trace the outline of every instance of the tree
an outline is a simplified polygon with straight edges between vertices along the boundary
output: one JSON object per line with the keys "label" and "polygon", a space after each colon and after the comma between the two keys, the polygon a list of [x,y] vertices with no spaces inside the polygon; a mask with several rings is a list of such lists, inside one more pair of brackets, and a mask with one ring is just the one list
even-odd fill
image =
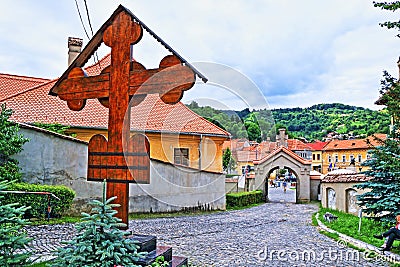
{"label": "tree", "polygon": [[18,134],[19,130],[18,125],[11,121],[9,119],[13,112],[11,109],[7,109],[5,104],[1,104],[0,121],[0,181],[20,181],[21,177],[20,170],[18,166],[18,161],[10,157],[22,151],[22,146],[30,139],[25,138],[20,134]]}
{"label": "tree", "polygon": [[[375,215],[375,219],[388,223],[393,221],[395,217],[400,211],[400,134],[399,130],[400,108],[400,87],[399,80],[392,77],[385,71],[384,78],[381,82],[381,96],[377,103],[386,106],[389,113],[393,119],[393,129],[385,140],[374,138],[379,142],[379,146],[377,146],[371,150],[372,158],[362,165],[370,167],[364,174],[373,179],[355,186],[357,188],[369,190],[358,196],[359,203],[367,214]],[[396,9],[400,7],[400,3],[398,2],[389,5],[385,5],[385,9],[392,5],[397,5]],[[375,3],[376,7],[382,5]]]}
{"label": "tree", "polygon": [[229,173],[230,173],[232,169],[234,169],[236,166],[236,162],[232,155],[230,148],[226,148],[228,149],[224,150],[223,155],[222,162],[223,160],[223,169]]}
{"label": "tree", "polygon": [[115,217],[117,211],[112,208],[120,206],[117,204],[110,204],[117,197],[113,197],[107,200],[103,196],[103,201],[99,201],[95,200],[90,203],[95,207],[92,210],[92,214],[82,213],[83,217],[76,227],[78,235],[68,242],[66,247],[58,249],[57,256],[52,266],[59,267],[78,267],[83,266],[92,267],[113,266],[117,265],[134,267],[136,262],[145,254],[136,252],[138,247],[133,239],[126,238],[129,233],[121,230],[117,227],[125,226],[119,218]]}
{"label": "tree", "polygon": [[245,126],[247,131],[247,135],[249,140],[254,141],[261,142],[261,131],[258,125],[258,124],[255,123],[251,121],[245,121]]}
{"label": "tree", "polygon": [[[27,233],[23,231],[23,227],[28,224],[27,220],[22,217],[28,208],[23,206],[18,207],[18,203],[8,204],[3,204],[2,200],[4,196],[0,194],[0,266],[8,267],[15,266],[21,266],[29,263],[29,259],[30,253],[20,251],[26,248],[31,239],[27,237]],[[4,191],[9,183],[6,181],[0,181],[0,191]]]}

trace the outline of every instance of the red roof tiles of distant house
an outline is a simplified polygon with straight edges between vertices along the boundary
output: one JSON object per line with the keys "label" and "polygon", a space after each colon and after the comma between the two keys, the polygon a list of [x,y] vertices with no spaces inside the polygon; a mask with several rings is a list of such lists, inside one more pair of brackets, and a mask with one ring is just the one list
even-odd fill
{"label": "red roof tiles of distant house", "polygon": [[[372,147],[367,143],[367,139],[371,142],[372,146],[376,146],[379,145],[379,141],[378,143],[372,136],[364,139],[338,140],[333,140],[328,143],[323,149],[324,150],[336,150],[357,149],[367,149]],[[382,134],[376,134],[376,136],[382,139],[386,139],[386,135]]]}
{"label": "red roof tiles of distant house", "polygon": [[306,160],[301,157],[294,152],[282,146],[275,150],[271,153],[259,160],[255,160],[254,162],[255,166],[256,164],[260,164],[266,161],[280,152],[284,152],[285,153],[294,159],[303,164],[311,164],[312,162],[308,160]]}
{"label": "red roof tiles of distant house", "polygon": [[258,159],[256,158],[260,158],[255,151],[235,151],[233,154],[233,156],[237,162],[253,162],[251,161]]}
{"label": "red roof tiles of distant house", "polygon": [[50,81],[49,79],[31,77],[0,73],[0,100],[2,100],[6,98],[20,93],[25,91],[26,90],[36,86],[44,83]]}
{"label": "red roof tiles of distant house", "polygon": [[287,142],[289,151],[290,150],[296,150],[294,151],[303,150],[311,150],[311,147],[307,146],[309,145],[299,140],[295,139],[288,139]]}
{"label": "red roof tiles of distant house", "polygon": [[316,141],[318,142],[308,143],[306,144],[310,147],[312,147],[310,148],[314,151],[319,151],[323,149],[325,145],[326,145],[330,142],[326,142]]}

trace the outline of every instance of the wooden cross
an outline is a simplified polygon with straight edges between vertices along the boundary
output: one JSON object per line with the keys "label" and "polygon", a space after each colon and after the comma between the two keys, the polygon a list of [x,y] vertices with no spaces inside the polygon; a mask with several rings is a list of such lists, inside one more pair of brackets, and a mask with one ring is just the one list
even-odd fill
{"label": "wooden cross", "polygon": [[183,91],[191,88],[195,81],[195,73],[188,67],[183,65],[181,61],[174,55],[170,55],[161,60],[159,68],[147,70],[139,63],[131,61],[131,46],[141,40],[143,28],[126,12],[120,12],[115,15],[110,20],[102,35],[102,41],[111,48],[111,65],[107,67],[97,76],[87,77],[82,69],[78,67],[70,70],[67,78],[58,83],[52,88],[51,93],[57,95],[63,100],[67,101],[68,106],[71,110],[78,111],[84,108],[87,99],[97,98],[101,104],[109,108],[108,133],[108,140],[102,135],[95,135],[89,140],[88,155],[88,180],[97,181],[107,180],[107,198],[117,195],[117,203],[121,205],[118,209],[118,215],[126,225],[128,225],[129,183],[150,183],[149,153],[150,149],[149,142],[145,136],[138,134],[130,137],[130,106],[139,104],[148,94],[158,93],[164,102],[170,104],[177,103],[182,97]]}

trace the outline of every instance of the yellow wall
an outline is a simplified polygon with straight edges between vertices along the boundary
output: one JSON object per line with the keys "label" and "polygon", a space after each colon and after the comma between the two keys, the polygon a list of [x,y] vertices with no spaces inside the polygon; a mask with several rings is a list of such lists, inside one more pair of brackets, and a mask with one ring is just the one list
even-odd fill
{"label": "yellow wall", "polygon": [[249,166],[254,166],[254,165],[253,161],[248,161],[244,162],[237,162],[237,164],[236,168],[237,174],[241,175],[242,173],[242,167],[244,166],[251,165]]}
{"label": "yellow wall", "polygon": [[[313,151],[312,154],[312,167],[313,171],[314,169],[320,172],[322,171],[323,165],[323,155],[322,151]],[[317,167],[317,166],[321,166],[321,170],[317,169],[319,168],[314,168],[314,166]]]}
{"label": "yellow wall", "polygon": [[[217,172],[222,172],[222,146],[226,138],[218,137],[202,136],[202,141],[200,145],[200,135],[186,135],[151,133],[146,133],[150,143],[150,158],[158,160],[173,163],[174,161],[174,148],[189,148],[189,167],[199,169],[199,167],[203,170]],[[107,137],[107,130],[95,129],[91,129],[71,128],[69,131],[77,134],[76,138],[83,140],[88,142],[93,135],[98,134],[102,134]],[[200,150],[202,155],[201,160],[199,160]]]}
{"label": "yellow wall", "polygon": [[[353,155],[355,159],[355,163],[356,171],[359,172],[360,168],[362,168],[361,171],[365,170],[366,167],[362,167],[360,166],[360,161],[359,163],[358,155],[361,155],[362,159],[361,162],[365,161],[367,158],[367,153],[369,149],[342,149],[340,150],[324,150],[322,154],[323,158],[323,168],[322,173],[325,174],[328,172],[329,164],[330,164],[328,160],[330,154],[332,161],[332,166],[334,166],[335,160],[335,156],[338,155],[338,161],[336,164],[336,168],[345,168],[349,166],[350,162],[350,155]],[[346,157],[346,161],[344,163],[342,160],[343,155],[347,156]]]}

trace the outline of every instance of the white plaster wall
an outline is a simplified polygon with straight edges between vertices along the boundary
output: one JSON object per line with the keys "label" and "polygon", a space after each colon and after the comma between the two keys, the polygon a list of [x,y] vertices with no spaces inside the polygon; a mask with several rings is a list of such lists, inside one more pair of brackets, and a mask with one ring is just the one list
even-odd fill
{"label": "white plaster wall", "polygon": [[[32,183],[56,185],[64,185],[73,189],[76,193],[73,206],[72,213],[78,213],[91,210],[87,204],[90,199],[100,199],[102,195],[102,182],[86,182],[87,162],[87,143],[74,139],[64,137],[31,127],[24,127],[19,130],[24,136],[31,140],[23,146],[24,150],[15,157],[20,163],[23,180]],[[225,209],[225,175],[207,172],[181,167],[157,161],[151,160],[150,179],[151,184],[130,184],[130,212],[158,212],[180,210],[185,208],[208,209]]]}

